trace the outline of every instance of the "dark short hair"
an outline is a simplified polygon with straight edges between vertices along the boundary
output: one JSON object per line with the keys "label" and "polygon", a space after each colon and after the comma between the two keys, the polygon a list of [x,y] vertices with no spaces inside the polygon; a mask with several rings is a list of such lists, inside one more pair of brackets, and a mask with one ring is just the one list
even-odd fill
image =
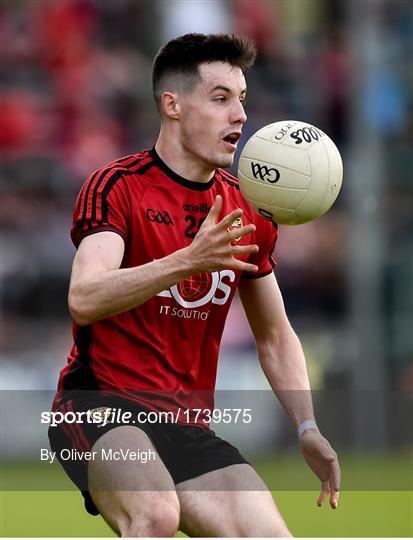
{"label": "dark short hair", "polygon": [[153,95],[159,111],[160,109],[160,98],[165,89],[165,84],[170,83],[172,78],[176,79],[175,84],[179,84],[184,91],[191,91],[200,78],[199,65],[203,63],[218,61],[226,62],[241,69],[244,74],[253,64],[256,56],[256,49],[254,43],[249,38],[233,34],[212,34],[206,35],[198,33],[190,33],[169,41],[165,46],[161,48],[155,57],[153,64],[152,81]]}

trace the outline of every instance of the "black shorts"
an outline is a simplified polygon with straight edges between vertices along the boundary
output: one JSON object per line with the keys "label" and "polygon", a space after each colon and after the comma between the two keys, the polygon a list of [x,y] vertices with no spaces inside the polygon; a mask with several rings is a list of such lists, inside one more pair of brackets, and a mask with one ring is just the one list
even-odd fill
{"label": "black shorts", "polygon": [[71,399],[54,411],[75,413],[109,407],[132,414],[126,423],[119,416],[104,425],[91,422],[62,423],[50,428],[48,433],[51,448],[67,474],[84,496],[86,510],[93,515],[100,514],[91,498],[88,490],[87,459],[68,459],[71,450],[78,452],[77,456],[85,455],[84,452],[90,452],[93,446],[100,437],[114,428],[125,425],[139,428],[146,433],[171,476],[175,485],[203,474],[235,464],[248,464],[248,462],[234,446],[220,438],[210,429],[196,426],[161,422],[154,423],[138,421],[137,415],[148,410],[130,401],[103,397],[98,400]]}

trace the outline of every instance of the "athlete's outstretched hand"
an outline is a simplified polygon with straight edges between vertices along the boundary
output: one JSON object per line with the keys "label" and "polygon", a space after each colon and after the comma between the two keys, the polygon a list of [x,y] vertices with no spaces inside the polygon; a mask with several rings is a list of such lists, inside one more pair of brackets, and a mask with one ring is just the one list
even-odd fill
{"label": "athlete's outstretched hand", "polygon": [[218,194],[216,199],[200,229],[194,239],[191,245],[187,247],[190,260],[195,272],[208,272],[220,270],[226,268],[230,268],[242,271],[255,272],[259,269],[257,266],[240,260],[236,258],[237,255],[244,254],[256,253],[259,249],[257,245],[238,245],[234,241],[254,232],[256,228],[254,224],[250,224],[228,231],[228,229],[236,219],[241,217],[242,213],[242,209],[236,209],[219,221],[219,216],[222,209],[222,197]]}
{"label": "athlete's outstretched hand", "polygon": [[337,455],[328,442],[319,431],[308,429],[304,433],[301,439],[301,449],[305,459],[309,466],[322,482],[322,488],[316,504],[321,507],[326,496],[329,496],[330,505],[333,509],[337,508],[339,496],[340,482],[340,470]]}

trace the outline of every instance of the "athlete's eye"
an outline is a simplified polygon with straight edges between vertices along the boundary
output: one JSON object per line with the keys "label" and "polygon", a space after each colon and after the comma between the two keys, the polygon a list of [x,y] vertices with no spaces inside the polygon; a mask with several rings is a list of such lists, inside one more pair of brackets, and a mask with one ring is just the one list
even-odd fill
{"label": "athlete's eye", "polygon": [[224,96],[218,96],[214,98],[214,101],[220,102],[222,103],[226,101],[226,97]]}

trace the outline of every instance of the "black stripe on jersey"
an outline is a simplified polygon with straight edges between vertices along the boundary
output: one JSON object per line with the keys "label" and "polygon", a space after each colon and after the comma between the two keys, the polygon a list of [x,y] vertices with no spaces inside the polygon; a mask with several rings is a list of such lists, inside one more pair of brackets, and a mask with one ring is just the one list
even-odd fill
{"label": "black stripe on jersey", "polygon": [[[137,154],[132,154],[118,159],[113,162],[112,162],[111,166],[115,164],[120,164],[124,161],[128,161],[127,160],[132,158]],[[147,156],[142,156],[142,159],[145,159],[143,158]]]}
{"label": "black stripe on jersey", "polygon": [[[129,156],[121,159],[116,162],[114,162],[107,168],[98,170],[93,176],[88,184],[81,218],[83,220],[89,219],[96,220],[99,190],[107,180],[111,173],[121,169],[125,171],[135,172],[130,170],[141,162],[149,157],[149,153],[145,152],[143,156],[141,155],[129,164],[124,163],[135,156]],[[93,194],[90,193],[91,187],[98,174],[101,175],[93,189]],[[91,205],[91,215],[88,216],[89,201],[92,196]]]}
{"label": "black stripe on jersey", "polygon": [[136,171],[134,171],[127,174],[133,174],[142,175],[146,173],[154,164],[153,160],[151,160],[151,161],[143,165]]}
{"label": "black stripe on jersey", "polygon": [[96,221],[90,220],[83,220],[83,231],[88,231],[98,226],[98,224]]}
{"label": "black stripe on jersey", "polygon": [[148,171],[154,164],[153,159],[147,163],[143,165],[138,169],[133,171],[123,169],[119,170],[113,174],[113,176],[109,179],[101,193],[102,215],[102,223],[108,223],[108,207],[107,198],[110,191],[119,179],[125,176],[136,174],[137,175],[142,175]]}
{"label": "black stripe on jersey", "polygon": [[[93,190],[92,199],[91,210],[90,221],[96,221],[96,213],[97,199],[98,189],[107,178],[114,172],[115,168],[111,168],[103,172],[103,173],[97,182]],[[83,215],[83,219],[86,219],[88,206],[86,203],[85,206]]]}
{"label": "black stripe on jersey", "polygon": [[[271,274],[272,272],[273,274],[273,269],[271,269],[266,272],[258,274],[250,274],[244,273],[241,275],[241,279],[247,279],[251,280],[260,278]],[[270,263],[273,265],[271,266],[275,266],[275,264]]]}
{"label": "black stripe on jersey", "polygon": [[[82,219],[87,219],[87,212],[89,196],[90,191],[93,184],[97,176],[97,175],[101,174],[101,179],[105,174],[106,170],[114,169],[125,162],[135,156],[132,155],[121,158],[104,169],[100,169],[95,172],[88,183],[82,188],[82,193],[86,189],[82,212]],[[83,195],[80,198],[80,204],[79,211],[82,207],[82,203]],[[94,187],[94,195],[96,192],[96,188],[100,185],[100,181],[98,181],[98,185]],[[148,153],[146,153],[146,156],[143,156],[137,159],[137,163],[140,159],[144,159],[144,157],[147,157]]]}
{"label": "black stripe on jersey", "polygon": [[85,326],[79,326],[76,333],[75,342],[79,352],[79,356],[78,358],[81,362],[86,364],[90,364],[90,352],[92,345],[92,328],[90,324]]}
{"label": "black stripe on jersey", "polygon": [[98,381],[92,368],[90,362],[86,364],[78,358],[71,361],[69,369],[65,374],[62,380],[62,385],[64,392],[63,396],[66,398],[62,400],[66,402],[69,397],[73,397],[71,393],[65,393],[71,390],[77,391],[82,390],[99,390],[100,386]]}
{"label": "black stripe on jersey", "polygon": [[[96,184],[93,191],[92,201],[92,205],[91,220],[96,220],[97,201],[98,191],[100,187],[111,173],[118,169],[118,164],[105,170],[104,172]],[[139,158],[134,161],[125,167],[132,167],[140,162],[142,158]],[[87,214],[87,205],[85,205],[83,217],[86,218]]]}
{"label": "black stripe on jersey", "polygon": [[125,173],[125,171],[119,170],[113,174],[106,184],[101,194],[101,207],[102,217],[101,221],[104,223],[109,223],[108,216],[108,208],[107,197],[109,193],[112,188],[116,183]]}
{"label": "black stripe on jersey", "polygon": [[220,168],[221,169],[218,169],[222,176],[237,184],[238,186],[239,182],[238,178],[234,176],[230,173],[224,169]]}
{"label": "black stripe on jersey", "polygon": [[239,184],[234,181],[234,180],[229,178],[224,171],[220,170],[219,171],[220,175],[223,181],[229,185],[236,188],[238,190],[240,190]]}
{"label": "black stripe on jersey", "polygon": [[62,380],[63,390],[98,390],[100,386],[91,365],[92,362],[90,352],[92,345],[93,338],[91,325],[86,325],[88,326],[77,327],[77,331],[75,341],[79,354],[76,359],[71,362],[69,369]]}
{"label": "black stripe on jersey", "polygon": [[[93,183],[94,182],[96,177],[101,171],[97,170],[93,175],[88,183],[88,184],[83,187],[82,192],[86,189],[85,196],[83,202],[82,219],[86,219],[87,203],[89,196],[89,192]],[[82,201],[83,197],[81,197],[80,200],[80,204],[79,211],[82,207]]]}

